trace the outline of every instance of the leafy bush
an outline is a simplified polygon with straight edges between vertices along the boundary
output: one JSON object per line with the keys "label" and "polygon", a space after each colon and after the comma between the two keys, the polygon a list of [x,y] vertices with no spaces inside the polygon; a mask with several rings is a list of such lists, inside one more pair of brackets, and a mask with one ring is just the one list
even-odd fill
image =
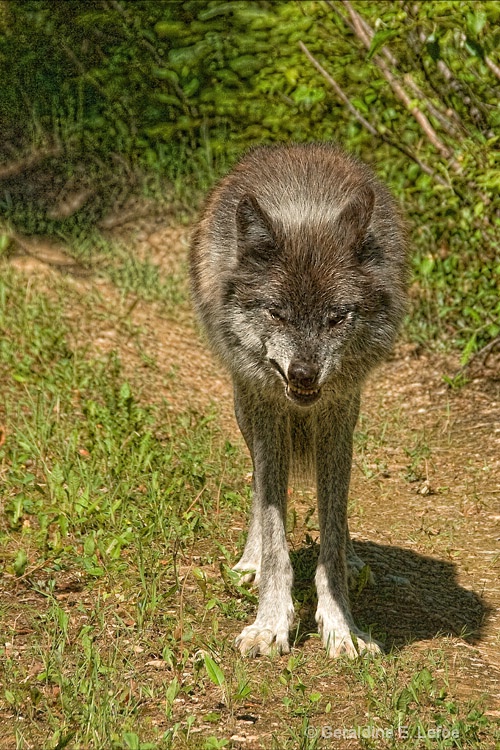
{"label": "leafy bush", "polygon": [[410,331],[420,340],[432,338],[461,345],[466,355],[500,334],[497,283],[499,268],[498,238],[500,170],[498,166],[498,48],[500,5],[488,1],[395,3],[358,1],[221,0],[85,2],[74,0],[54,4],[48,0],[14,0],[0,4],[0,66],[3,76],[2,111],[6,113],[0,165],[0,210],[9,221],[31,232],[62,232],[97,219],[139,185],[146,173],[166,178],[192,204],[192,190],[204,191],[224,168],[251,144],[285,140],[339,140],[372,164],[400,198],[410,219],[414,249],[415,286]]}

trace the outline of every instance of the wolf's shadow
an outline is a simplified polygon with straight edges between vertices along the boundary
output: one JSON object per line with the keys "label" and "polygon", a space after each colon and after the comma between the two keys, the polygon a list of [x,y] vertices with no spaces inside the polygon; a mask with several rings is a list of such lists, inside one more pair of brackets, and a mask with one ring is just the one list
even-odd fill
{"label": "wolf's shadow", "polygon": [[[490,609],[478,594],[459,586],[457,582],[456,566],[450,562],[420,555],[409,549],[366,542],[353,541],[353,545],[356,552],[370,568],[375,577],[375,584],[368,584],[359,590],[350,590],[352,612],[357,625],[364,630],[371,630],[374,637],[383,641],[387,649],[396,648],[415,641],[432,639],[438,635],[459,636],[471,644],[480,641],[484,624]],[[291,553],[295,575],[294,596],[300,619],[298,641],[307,639],[310,634],[318,632],[314,617],[316,605],[315,588],[313,583],[319,548],[319,544],[312,542]]]}

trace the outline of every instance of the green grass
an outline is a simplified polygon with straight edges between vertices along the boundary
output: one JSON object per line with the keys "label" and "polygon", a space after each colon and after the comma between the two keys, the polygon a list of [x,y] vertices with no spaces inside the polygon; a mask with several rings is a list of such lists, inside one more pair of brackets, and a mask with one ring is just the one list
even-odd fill
{"label": "green grass", "polygon": [[112,241],[93,231],[70,239],[69,246],[75,259],[96,271],[104,278],[112,282],[116,288],[124,294],[133,295],[139,299],[160,304],[164,312],[171,314],[175,311],[178,315],[180,306],[186,305],[188,296],[185,276],[178,273],[165,273],[150,257],[140,258],[122,242]]}
{"label": "green grass", "polygon": [[[255,592],[240,587],[229,569],[243,543],[242,529],[249,499],[247,459],[222,435],[216,411],[206,414],[163,400],[152,406],[126,378],[117,354],[98,357],[72,344],[71,328],[79,322],[65,317],[73,302],[74,288],[62,282],[50,292],[4,265],[0,288],[0,375],[2,383],[0,469],[2,496],[0,523],[0,559],[3,571],[0,726],[10,748],[148,749],[232,747],[231,736],[244,732],[259,738],[264,748],[309,750],[336,746],[336,731],[360,734],[352,746],[366,748],[416,747],[437,748],[493,747],[500,740],[497,725],[485,716],[480,704],[458,697],[447,675],[449,660],[441,648],[427,650],[423,656],[402,651],[370,660],[329,662],[314,634],[297,632],[297,646],[289,657],[243,660],[232,647],[233,638],[255,611]],[[311,559],[298,565],[297,609],[310,604]],[[427,447],[415,443],[408,455],[409,471],[420,471]],[[400,726],[406,734],[394,740]],[[369,437],[358,439],[368,449]]]}
{"label": "green grass", "polygon": [[[51,725],[57,723],[38,686],[58,685],[62,715],[72,716],[67,732],[76,720],[88,727],[85,743],[109,732],[108,715],[117,713],[117,727],[127,723],[122,710],[116,712],[115,678],[119,683],[123,664],[120,639],[108,646],[104,624],[112,610],[111,627],[122,631],[124,618],[116,613],[116,604],[124,601],[135,639],[154,628],[154,653],[186,658],[172,634],[179,622],[177,613],[172,614],[172,599],[182,593],[182,567],[195,544],[199,550],[197,565],[213,564],[221,549],[205,543],[210,536],[222,538],[229,508],[246,502],[237,492],[247,493],[236,474],[235,449],[220,438],[212,415],[204,417],[188,410],[173,417],[166,403],[153,409],[138,403],[122,375],[119,361],[114,355],[96,361],[68,348],[62,311],[44,295],[29,291],[21,279],[7,273],[0,285],[1,364],[3,388],[2,418],[6,439],[0,453],[3,490],[1,539],[3,571],[24,591],[33,591],[43,604],[41,613],[33,620],[27,607],[28,628],[35,627],[32,656],[44,664],[36,679],[36,697],[24,683],[15,660],[7,660],[6,700],[13,710],[22,711],[27,698]],[[58,586],[69,578],[85,588],[92,600],[88,623],[73,630],[70,615],[57,601]],[[181,640],[187,643],[192,637],[186,602]],[[8,603],[4,608],[4,627],[13,621]],[[92,702],[82,711],[82,698],[92,694]],[[220,483],[220,465],[226,465],[226,480]],[[135,712],[128,703],[125,715],[131,714],[133,726]],[[70,677],[61,665],[70,665]],[[203,577],[200,572],[199,587],[203,589]]]}

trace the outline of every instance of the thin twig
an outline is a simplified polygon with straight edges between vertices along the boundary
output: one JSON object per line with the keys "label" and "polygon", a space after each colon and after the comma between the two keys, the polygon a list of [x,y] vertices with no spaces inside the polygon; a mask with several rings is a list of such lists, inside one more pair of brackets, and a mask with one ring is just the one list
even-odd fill
{"label": "thin twig", "polygon": [[446,181],[426,164],[404,146],[394,141],[381,132],[368,121],[351,102],[348,97],[333,77],[329,74],[312,54],[303,42],[299,40],[299,46],[306,56],[326,81],[334,90],[339,98],[345,105],[354,117],[374,136],[379,138],[389,145],[398,149],[399,151],[412,160],[427,174],[431,176],[436,182],[445,187],[449,187]]}
{"label": "thin twig", "polygon": [[[427,138],[443,157],[449,160],[451,167],[456,171],[460,171],[460,165],[452,157],[452,152],[440,139],[426,116],[413,102],[401,84],[394,75],[380,55],[374,55],[373,61],[379,68],[396,95],[420,126]],[[362,18],[352,6],[349,0],[342,0],[350,16],[354,29],[355,33],[368,50],[371,45],[371,40],[367,32],[364,27]]]}
{"label": "thin twig", "polygon": [[455,378],[467,371],[473,362],[483,356],[482,366],[486,367],[489,358],[496,348],[500,348],[500,334],[483,347],[477,352],[474,353],[470,358],[455,374]]}
{"label": "thin twig", "polygon": [[415,82],[410,74],[405,74],[404,80],[410,88],[416,97],[423,100],[429,112],[440,124],[443,129],[451,136],[456,137],[462,133],[466,132],[466,129],[457,113],[449,107],[448,109],[453,117],[453,120],[438,109],[429,98]]}
{"label": "thin twig", "polygon": [[10,164],[0,167],[0,179],[7,179],[18,175],[32,168],[47,158],[58,156],[62,153],[62,148],[59,146],[56,147],[43,149],[36,151],[22,159]]}
{"label": "thin twig", "polygon": [[311,62],[334,90],[338,96],[346,106],[351,113],[372,135],[376,136],[380,135],[379,131],[367,120],[366,120],[352,103],[336,81],[323,67],[319,62],[312,54],[307,47],[301,40],[298,45]]}
{"label": "thin twig", "polygon": [[[494,74],[498,78],[500,79],[500,67],[490,58],[486,55],[482,58],[488,67]],[[461,43],[466,44],[467,38],[463,32],[460,36]]]}
{"label": "thin twig", "polygon": [[[404,76],[405,81],[416,96],[424,101],[427,108],[432,115],[439,121],[441,125],[452,137],[456,137],[459,130],[464,131],[466,130],[459,115],[450,106],[446,114],[441,112],[414,80],[410,73]],[[355,35],[355,29],[349,18],[343,15],[331,0],[325,0],[326,3],[351,31]],[[398,68],[398,61],[388,47],[384,45],[380,51],[394,67]],[[370,45],[375,33],[364,19],[360,15],[360,19],[366,32],[370,38]],[[452,76],[451,72],[443,62],[443,64],[447,76]],[[443,61],[438,61],[438,65]]]}
{"label": "thin twig", "polygon": [[[404,74],[404,81],[410,88],[416,97],[424,101],[425,105],[431,114],[439,121],[441,125],[450,135],[457,136],[457,126],[447,116],[440,111],[418,85],[414,80],[411,73]],[[388,47],[384,45],[378,53],[384,55],[388,62],[397,69],[399,68],[399,63],[397,59]],[[371,45],[375,33],[366,20],[358,13],[359,19]],[[463,128],[460,118],[453,109],[452,112],[458,124]],[[355,31],[354,26],[350,23],[350,28]]]}
{"label": "thin twig", "polygon": [[[437,69],[447,83],[447,88],[459,96],[467,109],[472,119],[478,127],[482,127],[484,123],[488,121],[488,115],[483,104],[476,96],[471,86],[456,78],[450,69],[442,59],[438,59],[435,64]],[[424,45],[427,41],[427,35],[424,30],[418,29],[417,31],[419,40]],[[461,120],[457,113],[450,107],[451,112],[460,122]],[[434,90],[436,90],[436,86],[433,80],[429,79]],[[424,71],[427,73],[424,65]],[[449,100],[447,102],[449,107]]]}
{"label": "thin twig", "polygon": [[325,2],[332,10],[348,27],[354,34],[354,29],[349,19],[344,16],[340,11],[338,7],[334,4],[333,0],[325,0]]}
{"label": "thin twig", "polygon": [[15,580],[20,581],[24,580],[40,570],[50,563],[55,559],[56,555],[53,555],[43,560],[41,563],[40,563],[31,568],[21,575],[17,576]]}
{"label": "thin twig", "polygon": [[484,61],[488,67],[499,80],[500,78],[500,67],[492,60],[488,56],[484,56]]}

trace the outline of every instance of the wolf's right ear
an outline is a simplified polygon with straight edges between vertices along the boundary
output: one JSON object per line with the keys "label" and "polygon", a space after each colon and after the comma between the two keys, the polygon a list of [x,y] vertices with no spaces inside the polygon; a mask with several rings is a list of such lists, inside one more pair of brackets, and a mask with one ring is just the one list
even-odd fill
{"label": "wolf's right ear", "polygon": [[239,201],[236,211],[237,243],[237,255],[239,262],[248,259],[268,260],[276,253],[277,245],[270,219],[254,197],[246,193]]}
{"label": "wolf's right ear", "polygon": [[346,204],[342,209],[335,222],[335,231],[339,244],[345,249],[349,249],[358,247],[366,236],[373,212],[375,201],[375,195],[373,190],[370,186],[365,184],[360,187],[349,198]]}

